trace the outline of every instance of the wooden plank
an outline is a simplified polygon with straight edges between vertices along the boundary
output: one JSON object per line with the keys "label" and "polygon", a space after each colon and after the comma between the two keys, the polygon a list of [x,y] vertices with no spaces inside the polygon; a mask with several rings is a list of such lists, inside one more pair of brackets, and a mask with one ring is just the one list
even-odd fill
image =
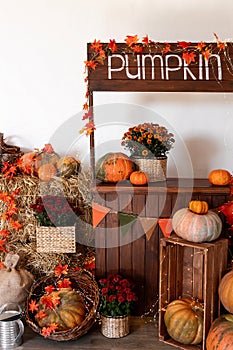
{"label": "wooden plank", "polygon": [[203,253],[203,249],[195,248],[193,250],[193,263],[192,272],[193,276],[192,281],[192,285],[193,289],[192,296],[197,299],[201,302],[203,301],[203,289],[207,287],[203,284],[204,264]]}

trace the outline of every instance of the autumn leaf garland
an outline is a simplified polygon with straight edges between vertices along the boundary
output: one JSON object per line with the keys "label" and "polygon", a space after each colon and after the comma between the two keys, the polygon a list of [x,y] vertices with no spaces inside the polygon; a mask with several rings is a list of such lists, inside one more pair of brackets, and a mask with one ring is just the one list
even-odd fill
{"label": "autumn leaf garland", "polygon": [[19,231],[21,227],[21,224],[16,220],[15,219],[15,215],[18,211],[18,208],[16,204],[16,196],[19,194],[20,190],[18,189],[11,193],[4,192],[0,192],[0,200],[1,202],[2,200],[5,211],[2,212],[1,217],[1,225],[2,227],[0,231],[0,251],[2,251],[6,253],[8,252],[7,248],[8,238],[10,235],[10,231],[13,230]]}
{"label": "autumn leaf garland", "polygon": [[[91,70],[95,70],[98,65],[103,65],[106,58],[118,50],[118,48],[115,39],[110,39],[109,44],[104,44],[95,39],[91,45],[91,49],[93,53],[90,60],[84,61],[85,67],[85,77],[84,82],[87,83],[87,87],[85,95],[85,102],[83,105],[83,109],[85,112],[82,118],[86,123],[79,133],[84,133],[88,136],[92,134],[96,128],[93,119],[92,112],[89,108],[88,74]],[[134,53],[143,53],[144,48],[149,48],[150,52],[165,54],[171,52],[171,46],[168,42],[160,43],[156,42],[148,38],[148,35],[144,36],[140,43],[138,35],[127,35],[124,41],[125,41],[128,51]],[[197,54],[202,54],[205,60],[209,59],[213,51],[212,45],[201,41],[196,45],[192,45],[192,42],[181,41],[177,41],[177,51],[182,52],[182,57],[186,64],[195,63],[197,58]],[[227,43],[219,39],[218,35],[214,32],[214,36],[216,40],[218,51],[223,51],[226,49]]]}

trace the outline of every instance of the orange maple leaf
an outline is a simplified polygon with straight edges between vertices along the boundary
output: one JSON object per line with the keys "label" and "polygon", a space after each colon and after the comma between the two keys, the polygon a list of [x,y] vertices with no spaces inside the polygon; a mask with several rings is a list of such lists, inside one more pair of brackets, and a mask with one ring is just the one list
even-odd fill
{"label": "orange maple leaf", "polygon": [[207,44],[203,42],[199,42],[197,45],[197,47],[196,47],[198,51],[202,51],[206,45]]}
{"label": "orange maple leaf", "polygon": [[60,263],[59,265],[55,267],[55,276],[60,277],[61,275],[65,275],[68,274],[68,265],[63,265]]}
{"label": "orange maple leaf", "polygon": [[86,101],[83,105],[83,110],[88,110],[89,106],[87,102]]}
{"label": "orange maple leaf", "polygon": [[42,310],[41,310],[35,315],[35,319],[36,318],[40,320],[47,317],[48,315]]}
{"label": "orange maple leaf", "polygon": [[51,331],[50,327],[43,327],[41,333],[45,338],[49,336],[50,336],[51,332]]}
{"label": "orange maple leaf", "polygon": [[117,51],[117,47],[115,39],[111,40],[110,38],[110,44],[109,42],[108,46],[112,53],[116,52]]}
{"label": "orange maple leaf", "polygon": [[206,50],[202,52],[202,54],[204,57],[204,59],[208,60],[210,58],[211,54],[210,50],[208,49],[206,49]]}
{"label": "orange maple leaf", "polygon": [[54,291],[55,289],[55,287],[51,285],[45,287],[45,291],[46,293],[50,293]]}
{"label": "orange maple leaf", "polygon": [[127,36],[125,40],[126,44],[130,47],[135,44],[137,44],[139,39],[138,36],[139,35],[135,35],[133,36],[127,35]]}
{"label": "orange maple leaf", "polygon": [[70,288],[70,287],[72,283],[68,278],[64,278],[63,280],[59,280],[57,283],[58,288],[60,289],[65,288]]}
{"label": "orange maple leaf", "polygon": [[184,52],[182,56],[182,57],[188,65],[192,62],[196,62],[195,61],[196,54],[193,52]]}
{"label": "orange maple leaf", "polygon": [[17,230],[18,231],[22,226],[18,221],[10,220],[10,228],[13,229]]}
{"label": "orange maple leaf", "polygon": [[92,49],[96,52],[100,51],[101,49],[102,51],[102,44],[101,44],[99,39],[97,42],[95,38],[94,41],[91,45],[91,49]]}
{"label": "orange maple leaf", "polygon": [[178,47],[181,47],[182,49],[186,49],[190,46],[191,42],[182,41],[178,41],[178,45],[177,43]]}
{"label": "orange maple leaf", "polygon": [[39,304],[36,303],[36,300],[31,300],[29,304],[29,311],[33,312],[38,310]]}
{"label": "orange maple leaf", "polygon": [[51,323],[49,327],[51,332],[54,332],[57,328],[58,330],[58,325],[54,323],[52,323],[52,325]]}
{"label": "orange maple leaf", "polygon": [[95,61],[91,60],[87,61],[84,61],[86,67],[90,68],[91,69],[95,70],[95,69],[97,65],[97,63]]}
{"label": "orange maple leaf", "polygon": [[0,269],[6,268],[5,264],[2,262],[0,262]]}

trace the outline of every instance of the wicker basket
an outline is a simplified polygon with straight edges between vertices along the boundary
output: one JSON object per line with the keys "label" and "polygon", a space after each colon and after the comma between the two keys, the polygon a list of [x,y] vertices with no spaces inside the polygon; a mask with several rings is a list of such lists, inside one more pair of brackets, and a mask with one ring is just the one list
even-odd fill
{"label": "wicker basket", "polygon": [[139,168],[139,170],[145,172],[149,177],[149,182],[155,182],[166,181],[167,165],[167,157],[166,156],[162,157],[147,158],[135,157],[131,158],[134,162]]}
{"label": "wicker basket", "polygon": [[75,226],[59,227],[53,227],[41,226],[36,229],[36,247],[37,252],[42,253],[76,253],[76,245]]}
{"label": "wicker basket", "polygon": [[[64,341],[73,340],[78,338],[85,334],[92,327],[96,320],[96,311],[98,306],[99,300],[99,292],[98,285],[93,275],[88,271],[83,269],[81,270],[71,272],[64,276],[71,280],[73,289],[78,291],[82,297],[84,301],[87,311],[86,316],[83,322],[76,327],[72,329],[61,331],[56,331],[50,334],[46,339],[49,339],[59,341]],[[27,323],[32,329],[32,330],[41,335],[41,329],[38,325],[35,319],[33,314],[29,311],[29,304],[31,299],[36,299],[36,297],[40,298],[43,294],[45,285],[49,285],[54,283],[54,280],[58,278],[53,275],[42,278],[34,283],[31,289],[27,299],[25,310],[25,319]]]}
{"label": "wicker basket", "polygon": [[110,316],[105,316],[101,315],[101,332],[105,337],[112,338],[120,338],[125,336],[129,334],[129,317],[127,316],[118,316],[114,317]]}

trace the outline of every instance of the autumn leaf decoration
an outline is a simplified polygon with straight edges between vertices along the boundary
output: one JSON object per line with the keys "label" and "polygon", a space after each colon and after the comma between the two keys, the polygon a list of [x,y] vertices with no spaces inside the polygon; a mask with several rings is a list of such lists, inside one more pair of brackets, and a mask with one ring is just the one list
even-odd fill
{"label": "autumn leaf decoration", "polygon": [[[96,128],[93,120],[93,116],[90,108],[89,107],[89,99],[88,80],[89,74],[97,69],[99,65],[103,65],[107,57],[120,50],[117,45],[115,39],[110,39],[109,43],[104,44],[99,40],[94,39],[90,47],[92,52],[91,59],[84,62],[85,66],[85,76],[84,81],[87,85],[86,86],[85,100],[83,107],[84,114],[82,118],[86,123],[79,133],[84,133],[88,136],[92,134]],[[188,65],[196,63],[197,55],[202,54],[205,60],[208,60],[213,52],[217,50],[220,51],[226,50],[227,44],[226,42],[221,41],[216,33],[213,33],[217,43],[214,47],[210,42],[210,44],[200,41],[197,45],[192,45],[191,42],[179,41],[173,46],[173,53],[181,51],[184,62]],[[145,48],[152,54],[160,53],[165,54],[171,52],[171,46],[168,42],[160,43],[156,42],[148,38],[148,35],[144,36],[140,43],[138,35],[127,35],[124,40],[126,44],[126,49],[124,49],[124,53],[130,52],[135,54],[139,54],[143,53]],[[174,50],[175,45],[178,47]]]}
{"label": "autumn leaf decoration", "polygon": [[15,218],[15,216],[19,210],[16,204],[16,196],[20,193],[19,189],[18,189],[11,193],[4,192],[0,192],[0,201],[2,202],[3,206],[3,211],[1,215],[1,219],[2,227],[0,231],[0,251],[2,251],[6,253],[8,252],[7,248],[8,240],[10,235],[10,231],[13,230],[19,231],[22,226],[21,225]]}
{"label": "autumn leaf decoration", "polygon": [[[36,299],[33,298],[29,300],[28,309],[34,315],[35,319],[40,320],[47,317],[48,315],[46,312],[46,310],[55,310],[61,303],[60,297],[58,293],[62,288],[69,289],[72,287],[72,283],[69,278],[63,277],[68,274],[68,265],[62,265],[61,263],[55,267],[54,271],[55,279],[53,284],[50,284],[44,287],[44,295],[40,296],[40,302],[45,306],[44,310],[39,310],[39,304]],[[58,324],[52,323],[47,327],[42,327],[41,332],[42,336],[49,337],[51,333],[55,332],[59,328]]]}

